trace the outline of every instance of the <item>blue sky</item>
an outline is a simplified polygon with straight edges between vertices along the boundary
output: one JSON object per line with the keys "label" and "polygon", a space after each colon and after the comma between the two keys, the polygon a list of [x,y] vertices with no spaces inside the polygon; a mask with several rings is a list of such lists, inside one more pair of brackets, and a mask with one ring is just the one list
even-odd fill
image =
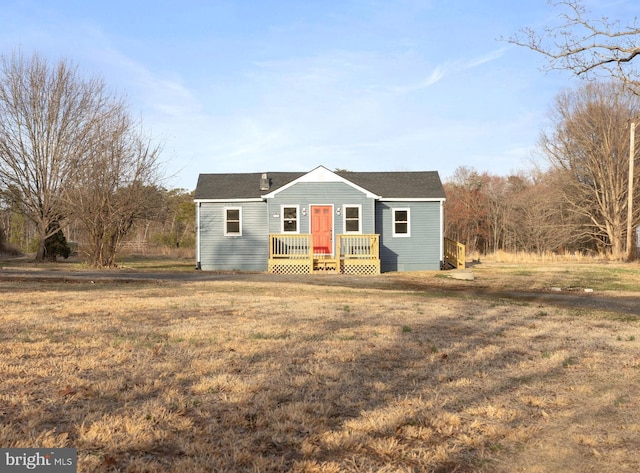
{"label": "blue sky", "polygon": [[[127,97],[133,115],[139,117],[157,142],[162,143],[168,187],[195,188],[198,173],[235,172],[308,171],[319,165],[356,171],[397,171],[438,170],[445,181],[461,165],[501,175],[528,168],[553,98],[564,88],[577,82],[567,73],[542,73],[543,59],[534,53],[499,40],[526,26],[538,28],[557,20],[557,12],[543,0],[315,0],[155,1],[148,0],[72,1],[0,0],[0,53],[9,54],[18,47],[27,54],[36,51],[53,60],[64,58],[73,61],[84,75],[100,74],[108,85]],[[593,1],[588,3],[597,13],[638,15],[637,1]]]}

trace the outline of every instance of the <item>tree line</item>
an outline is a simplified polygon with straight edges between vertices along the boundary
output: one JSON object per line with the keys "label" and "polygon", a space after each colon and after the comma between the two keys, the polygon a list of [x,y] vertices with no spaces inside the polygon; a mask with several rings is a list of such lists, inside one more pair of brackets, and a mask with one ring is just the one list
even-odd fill
{"label": "tree line", "polygon": [[154,143],[139,123],[134,120],[123,98],[110,91],[101,78],[81,78],[76,67],[65,59],[52,64],[36,53],[27,57],[19,51],[9,55],[0,56],[0,194],[1,212],[0,241],[27,250],[33,245],[36,261],[55,259],[57,255],[68,256],[69,248],[63,230],[72,231],[81,238],[86,259],[93,266],[104,267],[112,266],[122,242],[145,222],[172,222],[175,244],[186,238],[176,226],[180,219],[184,220],[184,200],[191,197],[185,192],[164,190],[161,186],[160,146]]}
{"label": "tree line", "polygon": [[[130,228],[119,241],[116,251],[111,254],[112,258],[111,265],[115,263],[115,257],[121,249],[137,251],[160,252],[180,254],[185,252],[175,250],[184,249],[188,252],[195,248],[195,217],[193,203],[193,192],[182,189],[166,189],[160,186],[150,186],[145,189],[144,197],[147,211],[139,214],[134,220]],[[19,254],[36,252],[40,241],[34,224],[25,216],[20,203],[12,199],[8,193],[0,193],[0,252]],[[89,263],[93,260],[89,251],[93,247],[87,244],[91,236],[73,215],[63,221],[58,232],[45,240],[47,260],[55,260],[59,257],[67,257],[76,253]],[[109,266],[103,253],[103,261],[94,266],[104,267]]]}
{"label": "tree line", "polygon": [[506,177],[492,175],[461,166],[445,185],[448,200],[445,204],[445,235],[467,244],[470,250],[485,253],[498,251],[538,253],[576,251],[610,255],[615,258],[622,258],[631,254],[626,246],[628,228],[633,232],[640,223],[640,166],[634,167],[631,182],[629,163],[638,155],[634,140],[633,122],[640,119],[640,98],[618,81],[588,82],[579,87],[559,92],[550,110],[550,127],[541,133],[538,150],[544,162],[544,171],[539,168]]}
{"label": "tree line", "polygon": [[451,236],[467,243],[471,249],[483,253],[499,250],[537,252],[570,250],[604,253],[617,258],[633,256],[634,234],[640,223],[639,180],[635,128],[639,123],[640,74],[635,67],[640,51],[640,28],[635,17],[614,19],[606,13],[593,13],[585,0],[548,0],[556,19],[540,29],[525,27],[505,41],[532,50],[546,59],[545,71],[560,70],[586,80],[582,86],[560,92],[550,108],[550,127],[542,131],[538,148],[547,171],[531,171],[504,178],[461,168],[446,185],[449,199],[445,207],[448,231]]}

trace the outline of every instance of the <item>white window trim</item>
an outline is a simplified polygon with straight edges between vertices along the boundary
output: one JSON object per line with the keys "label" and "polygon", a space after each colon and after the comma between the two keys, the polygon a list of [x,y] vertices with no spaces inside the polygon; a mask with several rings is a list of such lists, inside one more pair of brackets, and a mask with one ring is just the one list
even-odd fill
{"label": "white window trim", "polygon": [[[411,236],[411,215],[410,208],[392,208],[392,232],[394,238],[407,238]],[[396,211],[407,211],[407,233],[396,233]]]}
{"label": "white window trim", "polygon": [[[342,207],[343,207],[343,232],[346,234],[362,234],[362,204],[356,204],[350,205],[345,203]],[[358,231],[347,231],[347,213],[346,208],[358,208]]]}
{"label": "white window trim", "polygon": [[[281,233],[294,234],[300,234],[300,226],[301,222],[300,205],[287,205],[283,204],[281,207],[281,214],[280,227]],[[296,208],[296,232],[289,231],[285,231],[284,227],[285,219],[285,215],[284,208]]]}
{"label": "white window trim", "polygon": [[[233,237],[242,236],[243,222],[243,216],[242,207],[236,206],[226,206],[223,210],[224,234],[224,236]],[[228,232],[227,230],[228,226],[227,213],[228,210],[239,210],[239,232]]]}

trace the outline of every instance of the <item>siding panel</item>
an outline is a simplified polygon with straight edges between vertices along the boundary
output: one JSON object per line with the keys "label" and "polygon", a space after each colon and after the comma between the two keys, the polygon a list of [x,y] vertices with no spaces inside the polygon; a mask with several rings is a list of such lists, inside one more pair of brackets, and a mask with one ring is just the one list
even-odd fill
{"label": "siding panel", "polygon": [[[411,271],[440,269],[442,245],[440,231],[441,202],[382,201],[377,203],[358,190],[347,184],[339,182],[299,182],[279,193],[267,202],[218,203],[200,202],[200,262],[202,270],[229,270],[266,271],[268,259],[268,234],[281,232],[282,205],[299,206],[299,233],[310,233],[311,205],[334,205],[334,234],[344,233],[344,205],[357,205],[361,207],[361,228],[363,234],[376,233],[380,235],[381,271]],[[242,207],[242,236],[224,236],[224,207]],[[410,208],[410,237],[393,237],[393,209]],[[302,215],[302,209],[306,209],[306,215]]]}
{"label": "siding panel", "polygon": [[[440,202],[379,202],[376,206],[376,233],[380,234],[380,247],[381,271],[402,271],[439,270],[441,259],[440,216]],[[406,208],[410,209],[410,237],[393,237],[393,209]]]}
{"label": "siding panel", "polygon": [[[266,204],[262,202],[246,202],[244,203],[202,203],[200,209],[200,249],[201,269],[206,270],[230,270],[267,271],[268,249],[268,234],[266,220]],[[242,207],[242,236],[224,236],[224,207]]]}
{"label": "siding panel", "polygon": [[[374,214],[374,201],[358,190],[347,184],[339,182],[300,182],[277,194],[275,198],[269,200],[268,204],[269,210],[269,233],[277,233],[281,232],[281,205],[298,205],[302,215],[302,208],[307,208],[307,216],[299,215],[299,233],[310,233],[310,205],[334,205],[334,234],[344,233],[344,218],[343,205],[361,205],[362,210],[361,221],[362,234],[375,233]],[[340,215],[337,215],[336,209],[340,209]]]}

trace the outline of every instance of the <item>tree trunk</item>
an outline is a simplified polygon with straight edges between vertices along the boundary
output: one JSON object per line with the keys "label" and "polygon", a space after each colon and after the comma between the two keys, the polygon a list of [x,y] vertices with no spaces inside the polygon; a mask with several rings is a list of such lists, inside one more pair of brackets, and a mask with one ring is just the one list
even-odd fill
{"label": "tree trunk", "polygon": [[35,261],[38,262],[44,262],[45,260],[45,238],[41,237],[39,242],[37,251],[35,257]]}
{"label": "tree trunk", "polygon": [[46,257],[46,248],[47,228],[47,223],[43,222],[39,222],[37,226],[37,230],[39,241],[38,246],[35,257],[35,262],[44,262]]}

